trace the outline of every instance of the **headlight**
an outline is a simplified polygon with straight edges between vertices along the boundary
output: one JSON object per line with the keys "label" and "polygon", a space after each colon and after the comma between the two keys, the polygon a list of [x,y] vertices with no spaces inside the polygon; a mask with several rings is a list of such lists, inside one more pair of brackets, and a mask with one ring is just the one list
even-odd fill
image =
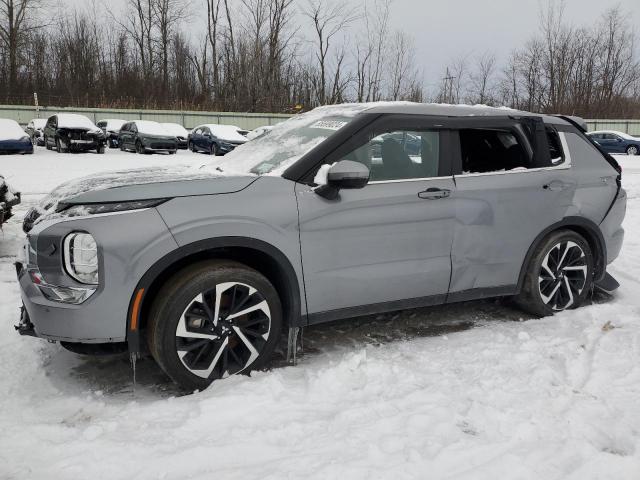
{"label": "headlight", "polygon": [[64,262],[68,274],[80,283],[98,285],[98,275],[99,271],[98,260],[97,245],[94,238],[88,233],[77,232],[67,235],[64,240]]}
{"label": "headlight", "polygon": [[156,207],[169,199],[164,198],[162,199],[156,199],[132,201],[105,203],[71,205],[60,202],[56,209],[56,213],[64,212],[64,216],[81,216],[120,212]]}

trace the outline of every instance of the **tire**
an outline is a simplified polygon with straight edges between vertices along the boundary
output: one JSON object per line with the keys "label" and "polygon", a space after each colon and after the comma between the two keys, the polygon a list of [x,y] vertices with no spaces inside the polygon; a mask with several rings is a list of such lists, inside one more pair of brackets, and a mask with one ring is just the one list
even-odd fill
{"label": "tire", "polygon": [[560,230],[549,235],[535,250],[528,265],[521,293],[515,298],[518,306],[523,310],[538,317],[546,317],[563,310],[578,308],[585,300],[592,288],[594,262],[592,252],[588,242],[580,235],[570,230]]}
{"label": "tire", "polygon": [[195,153],[195,148],[193,144],[189,141],[187,145],[187,149]]}
{"label": "tire", "polygon": [[172,155],[176,154],[176,150],[171,150],[168,152],[171,156]]}
{"label": "tire", "polygon": [[52,150],[52,147],[49,145],[48,140],[45,136],[44,143],[45,141],[45,146],[46,150]]}
{"label": "tire", "polygon": [[[214,260],[196,264],[182,270],[165,283],[156,296],[150,312],[147,340],[150,352],[162,369],[179,385],[189,390],[204,389],[214,380],[238,373],[246,373],[264,367],[270,359],[279,339],[283,321],[281,303],[275,288],[262,274],[238,262]],[[186,325],[189,318],[195,322],[205,322],[200,325]],[[208,310],[203,304],[200,299],[207,300]],[[217,302],[218,320],[214,323]],[[229,318],[243,312],[247,314]]]}
{"label": "tire", "polygon": [[103,145],[101,146],[99,146],[96,151],[97,151],[98,154],[104,154],[105,152],[105,146]]}
{"label": "tire", "polygon": [[142,145],[140,141],[137,141],[135,145],[135,152],[138,154],[142,154],[146,153],[142,146]]}
{"label": "tire", "polygon": [[120,151],[124,152],[127,151],[124,145],[124,143],[120,143],[119,146]]}
{"label": "tire", "polygon": [[63,149],[61,142],[59,138],[56,138],[55,141],[56,145],[56,149],[57,153],[65,153],[67,149]]}
{"label": "tire", "polygon": [[218,156],[219,155],[217,145],[214,143],[213,142],[210,148],[210,155],[214,156]]}
{"label": "tire", "polygon": [[640,149],[635,145],[631,145],[627,147],[626,152],[627,155],[634,156],[640,154]]}

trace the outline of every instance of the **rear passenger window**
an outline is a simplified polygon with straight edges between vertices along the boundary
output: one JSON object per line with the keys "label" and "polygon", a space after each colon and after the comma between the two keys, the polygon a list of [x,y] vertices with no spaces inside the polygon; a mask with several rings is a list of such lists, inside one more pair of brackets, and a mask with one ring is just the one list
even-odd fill
{"label": "rear passenger window", "polygon": [[461,145],[462,167],[464,174],[479,173],[500,172],[531,168],[531,158],[514,133],[510,130],[490,129],[463,129],[459,131]]}

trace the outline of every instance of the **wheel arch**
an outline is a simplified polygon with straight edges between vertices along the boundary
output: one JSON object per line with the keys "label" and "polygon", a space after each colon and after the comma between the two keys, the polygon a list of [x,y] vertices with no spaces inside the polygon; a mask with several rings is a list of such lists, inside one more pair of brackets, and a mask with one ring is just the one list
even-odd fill
{"label": "wheel arch", "polygon": [[531,245],[528,250],[521,268],[518,280],[518,293],[522,290],[528,266],[537,247],[543,242],[546,237],[555,232],[561,230],[571,230],[583,236],[588,242],[594,256],[594,282],[603,278],[606,272],[606,263],[607,255],[606,244],[602,233],[597,224],[583,217],[566,217],[561,221],[549,226],[538,235]]}
{"label": "wheel arch", "polygon": [[213,259],[225,259],[238,261],[262,273],[275,287],[280,297],[283,306],[284,322],[286,326],[298,326],[302,325],[300,284],[296,273],[291,263],[284,253],[272,245],[260,240],[244,237],[221,237],[199,241],[185,245],[169,253],[151,266],[139,281],[130,299],[127,317],[127,340],[130,352],[140,352],[142,347],[142,334],[146,328],[150,308],[157,293],[166,280],[185,267],[201,261]]}

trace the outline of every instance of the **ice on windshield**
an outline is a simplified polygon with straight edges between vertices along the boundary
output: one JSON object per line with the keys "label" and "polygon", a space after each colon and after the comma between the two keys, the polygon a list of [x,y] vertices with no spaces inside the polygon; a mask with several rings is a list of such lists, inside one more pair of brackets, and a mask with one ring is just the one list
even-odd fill
{"label": "ice on windshield", "polygon": [[243,145],[221,158],[201,167],[233,174],[281,175],[286,169],[311,150],[353,120],[356,115],[371,106],[366,104],[346,104],[342,105],[321,107],[309,112],[298,115],[274,127],[269,135],[265,135]]}

